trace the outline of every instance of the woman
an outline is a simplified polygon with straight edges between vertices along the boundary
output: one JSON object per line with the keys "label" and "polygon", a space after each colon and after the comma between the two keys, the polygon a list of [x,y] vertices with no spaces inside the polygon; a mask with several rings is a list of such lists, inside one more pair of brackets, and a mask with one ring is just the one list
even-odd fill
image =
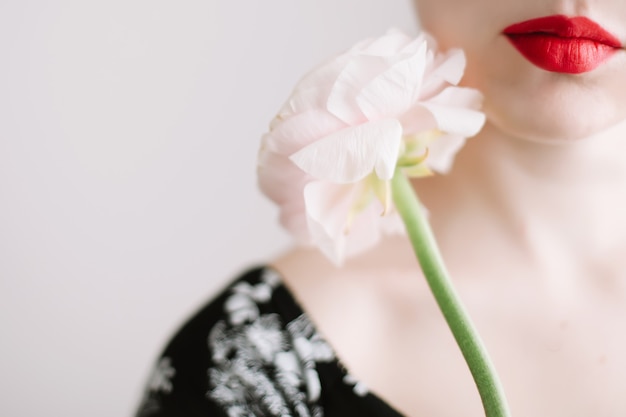
{"label": "woman", "polygon": [[[424,29],[436,37],[442,49],[462,47],[469,61],[463,84],[480,89],[485,95],[486,126],[457,157],[452,173],[415,182],[418,194],[431,213],[430,220],[442,252],[458,290],[486,344],[501,377],[514,416],[626,416],[622,377],[626,372],[626,339],[622,330],[626,314],[626,193],[626,165],[621,162],[626,150],[626,52],[626,3],[620,0],[577,1],[449,0],[416,0],[417,9]],[[408,241],[404,238],[387,238],[373,250],[337,268],[314,250],[296,249],[273,261],[271,269],[251,272],[192,319],[167,348],[140,415],[263,415],[482,416],[483,411],[470,374],[420,274]]]}

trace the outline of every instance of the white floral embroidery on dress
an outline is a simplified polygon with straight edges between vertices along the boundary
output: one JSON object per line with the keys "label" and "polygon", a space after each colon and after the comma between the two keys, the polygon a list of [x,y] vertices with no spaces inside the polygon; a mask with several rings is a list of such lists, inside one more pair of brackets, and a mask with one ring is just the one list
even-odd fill
{"label": "white floral embroidery on dress", "polygon": [[148,380],[148,383],[139,407],[137,416],[149,415],[157,411],[161,408],[161,403],[157,393],[170,394],[173,390],[172,378],[176,375],[176,370],[172,365],[170,357],[162,357],[154,367]]}
{"label": "white floral embroidery on dress", "polygon": [[239,283],[233,287],[232,294],[225,303],[227,318],[217,323],[210,332],[208,342],[214,364],[208,373],[210,385],[208,396],[223,406],[229,417],[273,416],[280,417],[323,417],[323,408],[317,403],[321,394],[321,385],[316,366],[318,362],[332,362],[335,358],[332,349],[316,332],[314,327],[305,315],[301,315],[284,327],[278,314],[260,314],[258,303],[268,302],[279,281],[278,276],[270,271],[264,274],[264,280],[258,284]]}
{"label": "white floral embroidery on dress", "polygon": [[225,310],[228,315],[229,321],[232,325],[239,325],[249,321],[255,320],[259,314],[257,303],[265,303],[269,301],[273,291],[280,281],[278,276],[275,271],[269,269],[265,269],[262,276],[261,282],[253,286],[246,282],[241,282],[235,285],[232,289],[233,294],[225,301]]}
{"label": "white floral embroidery on dress", "polygon": [[156,392],[160,391],[166,393],[170,393],[172,390],[172,386],[171,379],[175,376],[176,372],[171,363],[171,359],[167,357],[162,357],[153,370],[148,383],[148,389],[151,391]]}
{"label": "white floral embroidery on dress", "polygon": [[343,379],[343,382],[348,385],[352,385],[353,387],[353,392],[357,395],[361,397],[362,397],[366,396],[369,392],[369,390],[367,386],[351,375],[347,374]]}

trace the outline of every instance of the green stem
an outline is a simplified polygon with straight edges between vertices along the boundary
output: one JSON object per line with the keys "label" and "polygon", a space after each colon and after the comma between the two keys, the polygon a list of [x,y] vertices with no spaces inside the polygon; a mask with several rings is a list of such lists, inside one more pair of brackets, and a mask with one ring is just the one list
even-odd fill
{"label": "green stem", "polygon": [[404,222],[413,247],[429,286],[464,357],[473,377],[481,398],[485,412],[487,417],[511,417],[502,387],[484,346],[479,336],[453,287],[438,248],[434,237],[417,196],[409,180],[403,173],[401,169],[397,169],[391,184],[394,202]]}

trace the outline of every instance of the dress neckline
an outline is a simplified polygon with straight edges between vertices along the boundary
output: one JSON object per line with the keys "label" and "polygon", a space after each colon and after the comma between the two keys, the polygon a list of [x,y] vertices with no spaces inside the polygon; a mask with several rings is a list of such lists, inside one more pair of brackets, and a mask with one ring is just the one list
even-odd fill
{"label": "dress neckline", "polygon": [[330,348],[332,351],[335,359],[332,366],[329,370],[335,380],[353,385],[355,393],[360,392],[360,396],[370,410],[378,410],[381,416],[398,417],[408,417],[401,413],[377,394],[367,388],[367,386],[351,375],[349,371],[333,346],[323,335],[318,329],[316,324],[311,317],[297,300],[294,294],[290,289],[280,272],[271,266],[263,266],[259,275],[262,276],[264,271],[268,271],[278,279],[278,285],[274,292],[274,300],[277,306],[285,316],[286,320],[290,321],[300,316],[306,317],[313,327],[315,331]]}

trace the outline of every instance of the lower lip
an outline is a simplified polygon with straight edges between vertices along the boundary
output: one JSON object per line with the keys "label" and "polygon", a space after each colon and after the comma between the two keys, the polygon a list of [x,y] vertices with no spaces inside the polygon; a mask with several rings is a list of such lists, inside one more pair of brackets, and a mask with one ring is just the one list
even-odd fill
{"label": "lower lip", "polygon": [[581,38],[567,38],[538,33],[531,34],[511,34],[506,36],[521,54],[532,63],[542,69],[553,72],[572,74],[579,74],[594,70],[611,57],[619,49],[599,42]]}

